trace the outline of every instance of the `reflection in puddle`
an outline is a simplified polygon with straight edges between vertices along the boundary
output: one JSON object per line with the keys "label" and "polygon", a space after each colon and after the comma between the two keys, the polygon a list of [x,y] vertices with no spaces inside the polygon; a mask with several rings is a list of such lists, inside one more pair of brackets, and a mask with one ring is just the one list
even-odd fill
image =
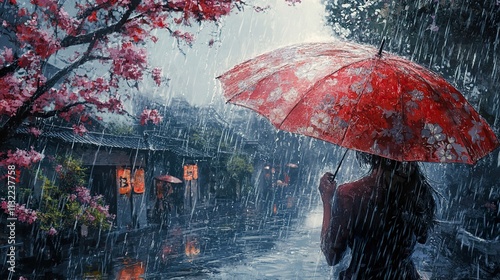
{"label": "reflection in puddle", "polygon": [[[99,249],[80,255],[73,255],[68,261],[67,265],[77,269],[65,270],[68,279],[108,279],[206,279],[228,276],[233,279],[242,279],[235,277],[239,273],[228,275],[228,269],[242,263],[253,263],[245,273],[251,273],[254,268],[265,274],[273,274],[277,267],[284,268],[290,262],[292,255],[306,248],[315,251],[320,247],[304,240],[318,237],[317,234],[310,234],[310,229],[319,231],[318,222],[319,217],[317,211],[310,213],[309,199],[291,194],[276,196],[272,200],[240,203],[220,203],[216,205],[201,205],[191,214],[170,217],[164,228],[160,229],[151,228],[138,234],[108,240],[106,249]],[[305,239],[291,252],[291,246],[283,246],[297,233]],[[102,274],[90,274],[95,270]],[[298,228],[305,231],[296,233]],[[245,274],[245,278],[253,274]],[[303,259],[304,255],[297,257]]]}
{"label": "reflection in puddle", "polygon": [[186,256],[191,258],[192,257],[197,256],[200,252],[199,242],[198,241],[196,237],[191,236],[187,236],[186,239],[185,248],[185,252]]}
{"label": "reflection in puddle", "polygon": [[124,259],[123,262],[123,267],[118,271],[116,279],[119,280],[131,280],[144,279],[143,276],[145,273],[145,266],[143,262],[135,260],[128,259]]}

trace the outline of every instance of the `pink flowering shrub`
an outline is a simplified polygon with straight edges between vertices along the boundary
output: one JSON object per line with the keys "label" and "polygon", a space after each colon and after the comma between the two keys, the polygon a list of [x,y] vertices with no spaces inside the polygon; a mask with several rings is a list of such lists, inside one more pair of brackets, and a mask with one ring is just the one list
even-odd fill
{"label": "pink flowering shrub", "polygon": [[48,235],[52,236],[57,234],[58,232],[57,230],[52,227],[48,230],[48,233],[47,231]]}
{"label": "pink flowering shrub", "polygon": [[69,199],[67,203],[67,208],[72,216],[73,216],[78,223],[83,224],[89,227],[94,227],[96,228],[101,227],[104,229],[108,229],[115,216],[109,213],[109,205],[105,205],[104,199],[102,195],[97,195],[93,196],[90,194],[90,190],[82,186],[77,186],[74,193],[69,195]]}
{"label": "pink flowering shrub", "polygon": [[84,204],[88,204],[92,200],[92,196],[90,194],[90,190],[82,186],[76,186],[75,189],[76,194],[72,194],[71,198],[74,198],[71,200],[77,200]]}
{"label": "pink flowering shrub", "polygon": [[105,230],[110,228],[115,216],[109,213],[109,205],[107,205],[102,195],[92,195],[90,190],[82,185],[86,184],[84,178],[85,174],[84,169],[79,161],[70,158],[65,160],[60,164],[56,165],[55,169],[58,175],[59,181],[57,185],[44,177],[43,191],[43,195],[38,214],[41,229],[45,231],[50,235],[54,235],[66,229],[70,229],[74,228],[75,224],[81,225],[85,225],[90,228],[101,229]]}
{"label": "pink flowering shrub", "polygon": [[24,223],[31,224],[37,220],[37,212],[31,209],[27,208],[24,204],[20,205],[19,203],[15,203],[15,205],[9,204],[5,199],[1,199],[0,206],[4,213],[12,217],[16,217],[18,221]]}

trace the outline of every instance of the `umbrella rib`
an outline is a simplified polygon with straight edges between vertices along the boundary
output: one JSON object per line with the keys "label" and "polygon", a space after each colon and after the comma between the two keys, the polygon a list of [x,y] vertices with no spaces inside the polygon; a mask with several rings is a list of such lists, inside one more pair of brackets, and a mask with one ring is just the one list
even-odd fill
{"label": "umbrella rib", "polygon": [[[368,81],[365,81],[364,85],[363,83],[363,89],[358,96],[356,102],[355,106],[351,109],[351,113],[353,113],[358,106],[360,102],[359,102],[364,94],[363,93],[366,88],[366,83],[367,85]],[[349,122],[349,123],[345,130],[341,139],[340,146],[343,146],[347,133],[352,125],[352,122]],[[369,73],[368,77],[371,77],[373,74],[378,62],[380,61],[380,58],[377,58],[375,62],[373,63],[372,68]],[[373,58],[369,58],[371,59],[364,59],[364,61],[373,60]]]}
{"label": "umbrella rib", "polygon": [[[405,154],[406,156],[406,151],[404,143],[405,143],[404,127],[406,127],[404,125],[406,122],[405,108],[404,97],[402,93],[400,94],[401,110],[401,115],[403,126],[402,124],[401,131],[403,142],[403,143],[401,146],[401,151],[402,151],[401,155],[401,159],[404,159]],[[396,76],[397,74],[398,86],[401,85],[400,80],[400,74],[397,70],[396,72],[395,70]]]}

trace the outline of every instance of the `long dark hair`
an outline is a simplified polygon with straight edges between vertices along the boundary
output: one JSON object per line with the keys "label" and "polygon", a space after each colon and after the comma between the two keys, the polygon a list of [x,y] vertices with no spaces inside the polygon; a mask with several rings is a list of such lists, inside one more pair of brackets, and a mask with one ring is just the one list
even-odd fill
{"label": "long dark hair", "polygon": [[372,171],[381,169],[377,178],[377,182],[388,189],[389,197],[389,202],[394,208],[410,226],[412,226],[420,242],[425,242],[429,230],[433,228],[435,219],[436,202],[433,196],[433,190],[422,172],[417,162],[401,162],[362,152],[357,152],[356,156],[360,163],[368,166]]}

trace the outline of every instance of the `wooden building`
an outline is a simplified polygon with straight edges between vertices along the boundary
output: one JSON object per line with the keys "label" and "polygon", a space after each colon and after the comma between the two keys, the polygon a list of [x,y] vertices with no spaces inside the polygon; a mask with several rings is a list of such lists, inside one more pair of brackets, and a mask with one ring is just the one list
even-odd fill
{"label": "wooden building", "polygon": [[[110,206],[110,213],[116,215],[115,225],[120,229],[142,228],[148,225],[149,221],[148,213],[152,211],[156,198],[154,187],[154,177],[159,175],[170,174],[179,178],[183,177],[183,163],[197,161],[202,162],[207,160],[211,157],[187,146],[177,140],[158,135],[132,136],[115,135],[103,133],[90,132],[80,135],[73,132],[71,128],[57,127],[52,127],[48,129],[44,129],[41,135],[36,138],[30,136],[28,142],[39,151],[43,150],[46,155],[54,155],[82,160],[88,175],[88,187],[93,194],[102,194]],[[27,130],[20,129],[19,133],[26,138],[28,134]],[[42,163],[43,168],[50,170],[50,163]],[[34,194],[40,196],[40,190],[35,187]]]}

